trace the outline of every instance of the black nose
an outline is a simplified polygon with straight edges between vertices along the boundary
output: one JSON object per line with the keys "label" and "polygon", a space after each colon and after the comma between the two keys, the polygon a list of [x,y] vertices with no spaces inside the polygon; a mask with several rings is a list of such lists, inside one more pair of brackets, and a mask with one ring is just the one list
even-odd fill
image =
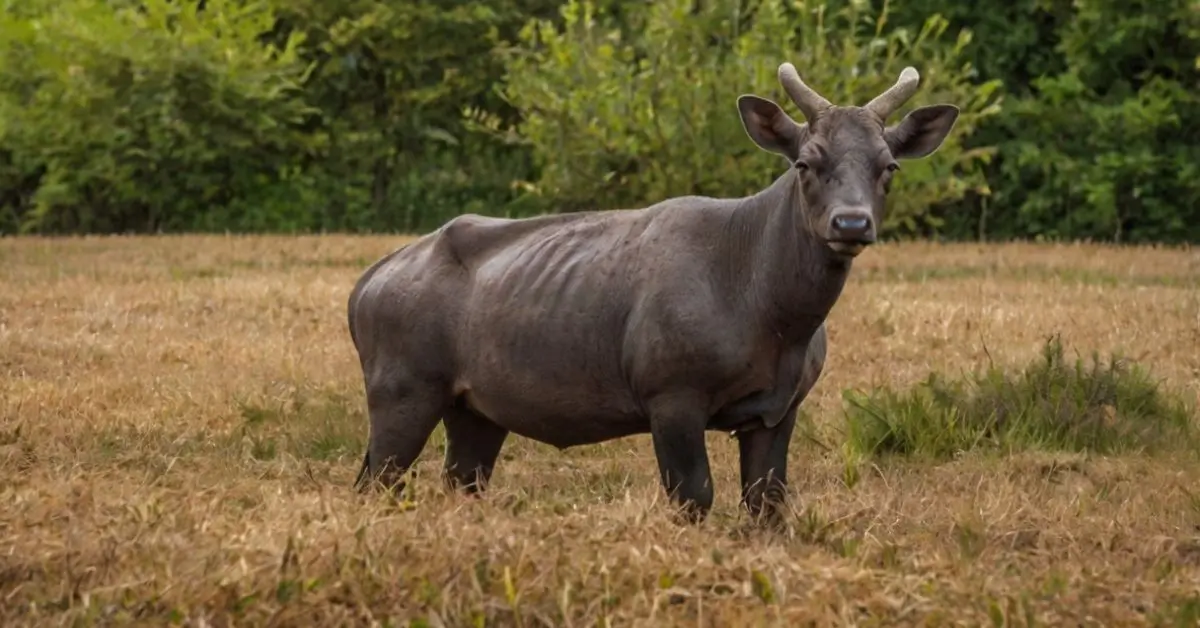
{"label": "black nose", "polygon": [[870,217],[862,214],[843,214],[832,217],[831,223],[833,239],[844,241],[867,242],[874,240],[871,233],[872,222]]}

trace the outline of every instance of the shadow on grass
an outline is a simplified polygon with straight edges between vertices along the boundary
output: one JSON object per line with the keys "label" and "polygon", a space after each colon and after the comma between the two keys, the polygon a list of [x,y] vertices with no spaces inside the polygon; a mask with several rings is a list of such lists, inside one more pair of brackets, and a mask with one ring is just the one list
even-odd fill
{"label": "shadow on grass", "polygon": [[1060,339],[1056,335],[1047,341],[1040,356],[1023,369],[1012,371],[993,366],[954,381],[934,372],[911,390],[897,391],[886,387],[867,393],[846,390],[843,395],[848,426],[847,453],[858,456],[902,455],[945,460],[960,452],[981,449],[1008,451],[1037,449],[1099,453],[1174,450],[1197,451],[1197,439],[1192,420],[1193,410],[1182,394],[1165,388],[1138,365],[1117,355],[1102,360],[1094,354],[1090,366],[1081,360],[1067,361]]}

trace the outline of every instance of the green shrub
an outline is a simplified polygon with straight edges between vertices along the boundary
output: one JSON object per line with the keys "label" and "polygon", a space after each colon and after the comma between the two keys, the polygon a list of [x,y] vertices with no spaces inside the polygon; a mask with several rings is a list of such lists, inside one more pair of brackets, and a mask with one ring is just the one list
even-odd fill
{"label": "green shrub", "polygon": [[931,204],[955,199],[983,185],[980,167],[990,152],[983,148],[964,150],[961,143],[983,119],[998,112],[995,83],[971,85],[969,64],[960,63],[959,54],[971,37],[966,31],[947,39],[945,20],[930,16],[919,33],[880,34],[885,16],[866,13],[861,3],[853,3],[828,16],[821,3],[768,0],[752,5],[736,0],[696,3],[689,0],[666,0],[636,7],[626,6],[619,22],[587,0],[570,0],[562,7],[563,25],[540,19],[527,24],[519,45],[510,51],[503,93],[524,118],[517,131],[532,148],[541,176],[531,187],[553,211],[598,208],[630,208],[685,194],[728,196],[754,193],[779,175],[779,159],[760,151],[746,138],[735,105],[738,94],[756,91],[794,109],[777,82],[776,69],[783,60],[795,63],[805,80],[836,104],[862,104],[894,83],[904,65],[915,65],[922,73],[922,87],[906,108],[937,102],[956,103],[963,112],[952,134],[934,157],[907,165],[897,182],[886,228],[912,232],[931,219],[925,211]]}
{"label": "green shrub", "polygon": [[300,38],[289,38],[279,47],[264,47],[259,38],[273,27],[275,19],[267,4],[250,0],[208,0],[202,9],[195,3],[147,0],[135,3],[94,0],[37,1],[0,11],[0,154],[0,185],[24,191],[5,195],[7,221],[26,231],[78,232],[178,230],[202,224],[211,210],[238,204],[261,212],[257,223],[274,228],[288,228],[296,195],[304,194],[303,181],[292,180],[313,139],[293,130],[310,112],[297,93],[305,68],[296,55]]}
{"label": "green shrub", "polygon": [[913,455],[939,459],[977,448],[999,450],[1042,449],[1112,453],[1136,450],[1154,450],[1195,443],[1191,408],[1181,395],[1163,388],[1140,366],[1116,355],[1103,362],[1094,354],[1091,365],[1067,362],[1060,339],[1053,337],[1045,345],[1041,357],[1016,373],[994,366],[960,380],[949,380],[931,372],[926,380],[906,392],[883,388],[866,394],[848,390],[844,395],[849,432],[847,445],[855,455]]}
{"label": "green shrub", "polygon": [[1176,137],[1193,137],[1200,132],[1200,95],[1180,82],[1156,78],[1125,94],[1105,96],[1072,73],[1035,80],[1039,96],[1014,103],[1003,126],[1012,130],[1012,140],[1002,143],[1003,153],[997,173],[1008,183],[996,186],[989,232],[998,237],[1073,239],[1125,242],[1184,242],[1200,240],[1200,146],[1176,141]]}
{"label": "green shrub", "polygon": [[308,129],[324,140],[324,151],[308,170],[313,180],[321,182],[319,195],[326,205],[312,208],[312,227],[333,230],[426,232],[461,213],[521,214],[521,207],[510,203],[521,194],[511,183],[530,176],[529,150],[468,129],[470,118],[463,110],[481,110],[506,126],[516,115],[493,91],[502,71],[501,59],[492,52],[498,42],[509,40],[530,17],[546,13],[557,0],[493,0],[465,3],[458,0],[388,1],[272,0],[280,10],[280,31],[304,34],[303,58],[313,66],[304,86],[305,100],[320,112]]}
{"label": "green shrub", "polygon": [[1059,50],[1070,67],[1062,73],[1033,80],[1034,95],[1012,108],[1002,127],[1010,131],[1012,140],[1002,143],[997,180],[992,230],[996,235],[1061,239],[1082,238],[1123,242],[1196,242],[1200,237],[1200,145],[1187,139],[1200,135],[1200,72],[1195,63],[1200,54],[1200,14],[1193,0],[1135,1],[1091,0],[1076,3],[1073,19],[1062,28]]}
{"label": "green shrub", "polygon": [[942,233],[951,238],[1091,240],[1127,242],[1196,242],[1200,237],[1200,145],[1193,141],[1200,129],[1200,15],[1194,0],[1020,0],[1005,4],[976,4],[945,0],[909,0],[897,2],[890,28],[913,28],[930,14],[941,13],[956,27],[969,28],[978,35],[963,52],[980,72],[979,80],[1001,80],[1009,96],[1003,115],[987,118],[968,142],[997,148],[986,174],[990,196],[972,196],[931,210],[943,220]]}
{"label": "green shrub", "polygon": [[512,37],[528,17],[545,13],[551,0],[500,0],[468,4],[447,0],[413,3],[362,0],[336,4],[311,0],[215,0],[201,3],[32,0],[0,7],[0,232],[396,230],[428,231],[460,213],[522,214],[512,182],[530,176],[529,151],[465,129],[464,107],[479,107],[506,122],[515,115],[492,91],[501,63],[491,51],[497,41]]}

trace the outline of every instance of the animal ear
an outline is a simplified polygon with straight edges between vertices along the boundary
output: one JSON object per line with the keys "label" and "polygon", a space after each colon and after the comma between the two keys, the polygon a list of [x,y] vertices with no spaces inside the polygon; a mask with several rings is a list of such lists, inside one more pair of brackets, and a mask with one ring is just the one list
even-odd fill
{"label": "animal ear", "polygon": [[780,154],[793,161],[798,158],[803,127],[797,123],[781,109],[779,105],[769,99],[747,94],[739,97],[737,103],[744,129],[751,139],[762,149]]}
{"label": "animal ear", "polygon": [[894,158],[899,159],[914,159],[928,156],[939,148],[953,127],[959,115],[959,109],[953,105],[931,105],[914,109],[896,125],[885,129],[885,139]]}

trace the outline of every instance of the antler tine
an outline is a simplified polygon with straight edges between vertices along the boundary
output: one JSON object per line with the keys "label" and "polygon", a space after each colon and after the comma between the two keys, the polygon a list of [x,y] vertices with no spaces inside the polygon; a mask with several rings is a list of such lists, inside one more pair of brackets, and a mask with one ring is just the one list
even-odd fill
{"label": "antler tine", "polygon": [[865,105],[864,108],[876,114],[881,120],[885,120],[897,110],[909,99],[914,95],[918,87],[920,78],[916,69],[910,66],[904,68],[895,84]]}
{"label": "antler tine", "polygon": [[794,65],[789,62],[785,62],[778,68],[778,78],[791,99],[800,109],[807,121],[813,122],[821,112],[833,105],[833,104],[804,83]]}

